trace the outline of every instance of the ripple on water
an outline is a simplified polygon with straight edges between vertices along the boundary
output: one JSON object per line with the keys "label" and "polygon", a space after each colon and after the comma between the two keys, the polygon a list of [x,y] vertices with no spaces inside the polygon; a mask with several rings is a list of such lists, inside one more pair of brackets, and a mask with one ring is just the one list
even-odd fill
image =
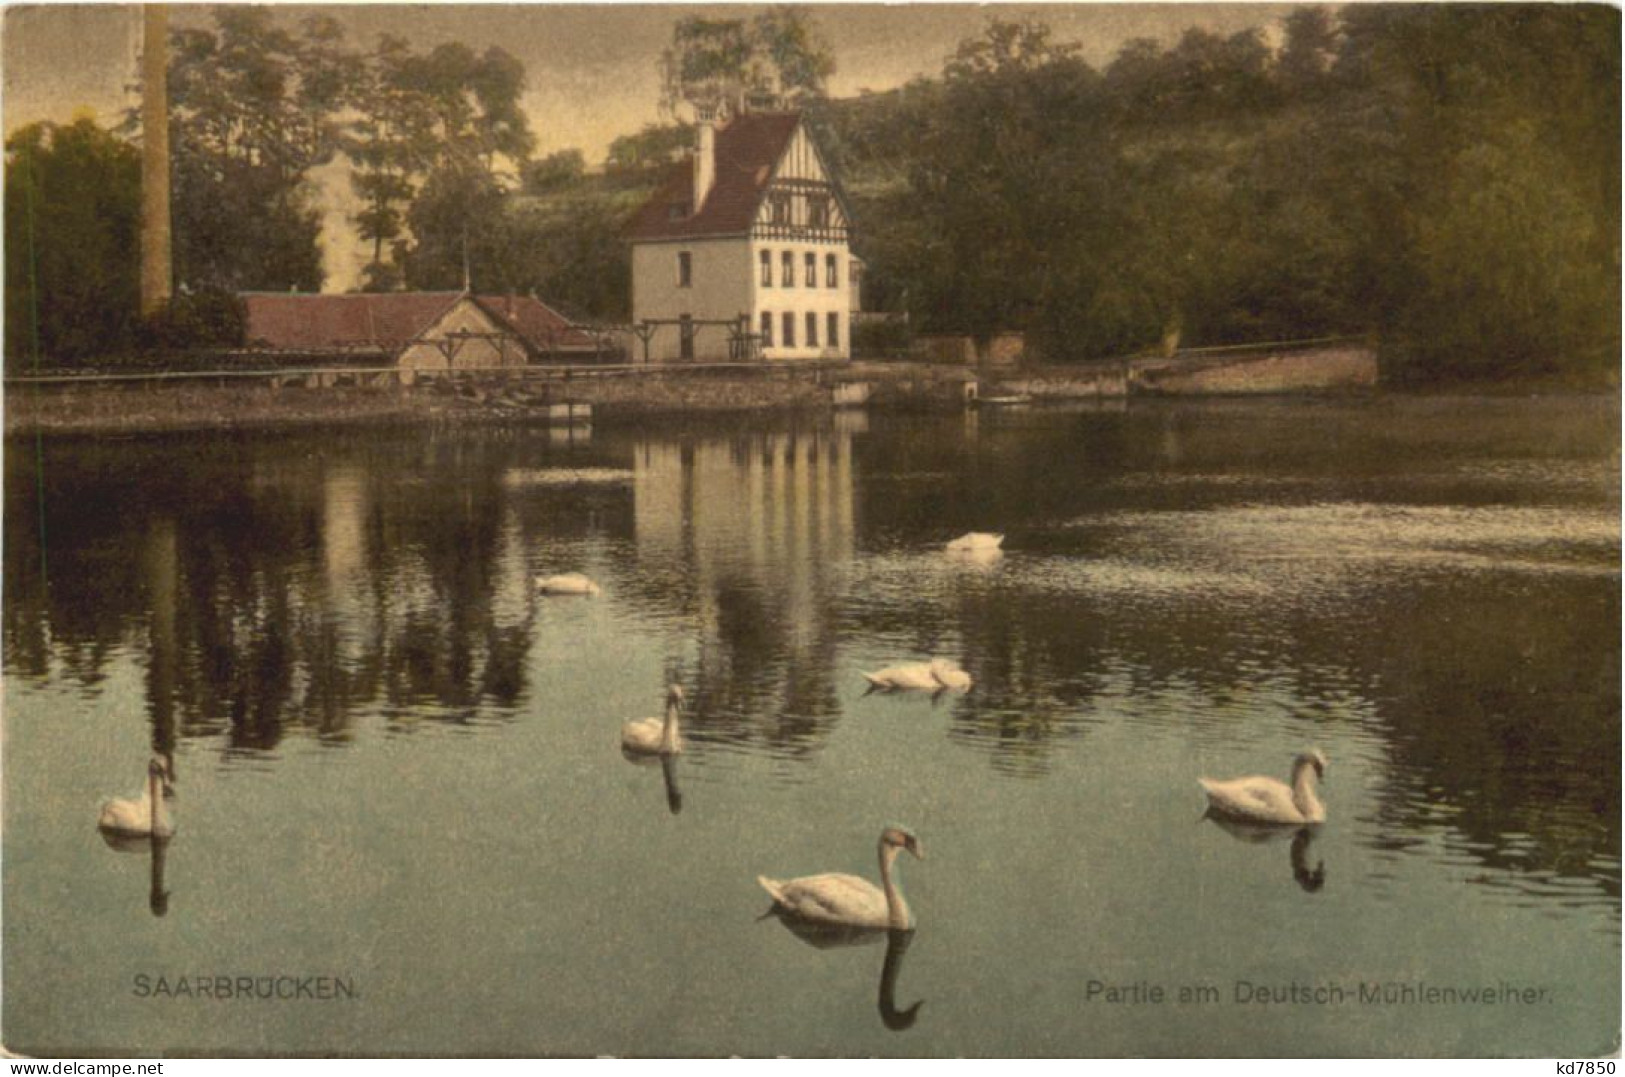
{"label": "ripple on water", "polygon": [[1014,585],[1044,590],[1090,593],[1113,597],[1129,597],[1148,600],[1186,599],[1192,596],[1258,598],[1266,596],[1273,590],[1268,582],[1259,578],[1218,568],[1188,567],[1171,564],[1156,564],[1122,558],[1085,559],[1069,557],[1047,557],[1025,561],[1010,567],[1007,578]]}
{"label": "ripple on water", "polygon": [[[1206,511],[1128,512],[1072,520],[1067,526],[1098,528],[1121,536],[1132,565],[1143,571],[1146,560],[1172,561],[1181,566],[1168,574],[1175,581],[1199,579],[1221,564],[1232,587],[1269,585],[1291,588],[1309,579],[1334,580],[1371,576],[1373,568],[1518,571],[1619,576],[1620,524],[1617,512],[1596,509],[1506,506],[1401,505],[1360,502],[1322,502],[1297,506],[1247,505]],[[1144,578],[1153,582],[1160,572]]]}

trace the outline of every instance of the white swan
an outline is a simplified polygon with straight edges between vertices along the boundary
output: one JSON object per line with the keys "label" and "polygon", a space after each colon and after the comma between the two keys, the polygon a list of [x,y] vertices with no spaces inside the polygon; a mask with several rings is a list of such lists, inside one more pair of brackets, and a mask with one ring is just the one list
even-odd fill
{"label": "white swan", "polygon": [[1327,760],[1319,750],[1311,750],[1298,755],[1294,760],[1291,786],[1271,777],[1255,776],[1223,781],[1202,778],[1198,781],[1208,796],[1211,812],[1239,821],[1265,824],[1298,825],[1322,823],[1325,818],[1325,809],[1315,794],[1315,777],[1323,778]]}
{"label": "white swan", "polygon": [[569,595],[598,595],[602,590],[593,580],[581,573],[566,573],[544,577],[537,577],[535,582],[537,590],[544,594]]}
{"label": "white swan", "polygon": [[146,787],[139,799],[111,799],[103,803],[98,820],[98,828],[114,836],[167,837],[173,834],[174,828],[164,804],[164,794],[167,775],[165,765],[161,758],[155,757],[149,761]]}
{"label": "white swan", "polygon": [[932,660],[929,666],[932,675],[940,687],[953,691],[960,692],[968,691],[973,685],[972,677],[954,662],[941,658]]}
{"label": "white swan", "polygon": [[908,930],[913,926],[912,916],[894,876],[894,862],[900,850],[906,849],[918,859],[924,859],[919,839],[905,827],[887,826],[880,835],[878,849],[882,887],[877,887],[867,879],[843,873],[822,874],[781,881],[758,875],[758,881],[784,913],[814,922],[868,928]]}
{"label": "white swan", "polygon": [[949,542],[946,547],[949,553],[996,550],[1000,548],[1004,537],[1003,533],[989,533],[971,532]]}
{"label": "white swan", "polygon": [[637,753],[667,755],[679,754],[682,750],[679,726],[679,714],[685,697],[680,685],[672,684],[668,689],[666,699],[666,711],[663,719],[651,717],[639,720],[628,721],[623,724],[621,741],[623,750]]}
{"label": "white swan", "polygon": [[866,672],[862,674],[874,688],[891,691],[898,690],[913,690],[935,692],[944,686],[936,679],[932,662],[922,662],[892,666],[875,672]]}
{"label": "white swan", "polygon": [[1004,556],[1002,549],[996,547],[964,548],[960,549],[948,548],[946,555],[948,560],[957,565],[986,569],[997,565]]}

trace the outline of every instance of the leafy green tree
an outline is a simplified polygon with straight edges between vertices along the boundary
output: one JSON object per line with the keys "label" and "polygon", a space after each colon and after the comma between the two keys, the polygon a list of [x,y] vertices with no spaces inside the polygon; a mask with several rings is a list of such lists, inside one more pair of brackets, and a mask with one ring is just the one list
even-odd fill
{"label": "leafy green tree", "polygon": [[828,79],[835,71],[834,53],[804,8],[779,4],[749,20],[690,17],[679,20],[674,27],[672,44],[663,52],[659,65],[662,87],[662,110],[673,117],[681,104],[737,107],[755,95],[767,95],[790,107],[801,108],[826,96]]}
{"label": "leafy green tree", "polygon": [[945,69],[943,97],[917,138],[907,202],[930,223],[926,229],[897,229],[925,246],[910,268],[902,271],[885,256],[895,250],[907,257],[907,244],[878,248],[881,273],[907,278],[911,309],[926,327],[966,332],[983,340],[1002,329],[1029,327],[1037,303],[1061,281],[1093,270],[1071,256],[1088,245],[1100,199],[1091,188],[1101,177],[1093,154],[1102,136],[1094,94],[1099,79],[1070,46],[1052,42],[1047,26],[993,20],[981,37],[963,43]]}
{"label": "leafy green tree", "polygon": [[1305,7],[1296,9],[1283,20],[1284,43],[1276,62],[1276,77],[1285,93],[1301,100],[1323,93],[1337,54],[1338,45],[1336,24],[1330,11],[1323,7]]}
{"label": "leafy green tree", "polygon": [[788,5],[777,5],[760,14],[753,20],[751,34],[761,64],[766,70],[764,78],[770,79],[774,94],[793,108],[826,97],[828,79],[835,73],[836,63],[831,47],[813,22],[807,9]]}
{"label": "leafy green tree", "polygon": [[382,80],[389,93],[397,95],[405,141],[399,157],[416,192],[404,217],[412,239],[396,244],[405,284],[413,289],[460,286],[467,266],[481,288],[512,280],[511,259],[504,252],[511,242],[501,231],[509,193],[528,160],[535,140],[519,102],[526,82],[522,63],[497,46],[478,54],[462,44],[446,44],[424,55],[402,54],[392,58]]}
{"label": "leafy green tree", "polygon": [[139,304],[140,155],[134,147],[86,118],[68,124],[34,123],[17,130],[6,140],[5,229],[6,305],[5,355],[8,369],[17,373],[36,366],[70,365],[130,346],[137,321]]}
{"label": "leafy green tree", "polygon": [[414,180],[427,166],[427,115],[415,97],[397,88],[396,72],[409,54],[405,40],[383,34],[353,88],[354,117],[343,135],[342,147],[351,163],[350,184],[363,206],[353,217],[361,239],[372,244],[372,256],[364,272],[364,291],[393,291],[403,283],[399,265],[384,258],[404,236],[406,212],[417,189]]}
{"label": "leafy green tree", "polygon": [[247,315],[246,303],[237,293],[215,286],[207,286],[196,291],[186,290],[174,296],[158,311],[144,319],[138,334],[138,342],[142,347],[167,351],[202,348],[235,347],[244,343]]}
{"label": "leafy green tree", "polygon": [[578,149],[568,149],[553,153],[540,160],[527,163],[522,170],[523,189],[526,193],[535,194],[567,188],[579,182],[585,174],[586,168],[584,154]]}
{"label": "leafy green tree", "polygon": [[693,127],[687,124],[676,123],[659,125],[645,125],[639,133],[617,137],[608,148],[605,168],[608,176],[623,183],[635,185],[656,182],[663,177],[668,166],[678,160],[694,143]]}
{"label": "leafy green tree", "polygon": [[338,145],[338,118],[358,68],[344,48],[338,25],[330,19],[307,18],[301,36],[286,30],[268,8],[222,7],[214,11],[215,29],[181,29],[172,33],[169,78],[176,275],[183,282],[216,284],[233,289],[319,289],[323,275],[318,240],[320,221],[306,183],[311,169],[330,160]]}

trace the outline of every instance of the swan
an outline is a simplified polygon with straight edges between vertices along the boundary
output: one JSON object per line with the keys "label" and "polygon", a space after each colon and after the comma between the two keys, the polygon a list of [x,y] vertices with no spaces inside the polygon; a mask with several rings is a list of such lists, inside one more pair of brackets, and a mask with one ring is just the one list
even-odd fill
{"label": "swan", "polygon": [[893,666],[874,672],[866,672],[862,674],[873,688],[885,690],[917,690],[935,692],[943,686],[935,677],[932,662],[921,662]]}
{"label": "swan", "polygon": [[1327,760],[1319,750],[1311,750],[1298,755],[1294,760],[1291,785],[1269,777],[1255,776],[1223,781],[1202,778],[1198,780],[1208,796],[1211,811],[1239,821],[1265,824],[1292,825],[1318,824],[1325,820],[1325,809],[1315,794],[1315,777],[1323,778]]}
{"label": "swan", "polygon": [[139,799],[110,799],[102,805],[98,821],[98,829],[116,836],[167,837],[173,834],[174,827],[163,804],[167,777],[163,760],[155,756],[149,762],[146,788]]}
{"label": "swan", "polygon": [[537,577],[535,582],[537,590],[544,594],[567,595],[596,595],[602,592],[599,585],[582,573],[566,573],[544,577]]}
{"label": "swan", "polygon": [[954,564],[984,569],[988,569],[998,564],[1005,554],[999,547],[988,547],[955,549],[950,546],[946,555],[947,559]]}
{"label": "swan", "polygon": [[679,715],[684,699],[684,693],[679,685],[671,684],[667,691],[665,717],[628,721],[623,724],[621,741],[623,750],[636,753],[667,755],[679,754],[682,750],[679,726]]}
{"label": "swan", "polygon": [[1004,537],[1003,533],[991,533],[971,532],[949,542],[946,547],[948,553],[995,550],[1000,548]]}
{"label": "swan", "polygon": [[917,859],[924,859],[919,839],[910,831],[900,826],[888,826],[880,834],[878,849],[882,888],[865,879],[845,873],[830,873],[780,881],[758,875],[757,881],[772,897],[777,907],[785,913],[810,921],[855,927],[906,930],[913,928],[912,916],[893,874],[893,864],[900,850],[906,849]]}
{"label": "swan", "polygon": [[941,688],[959,692],[967,691],[972,687],[973,681],[970,675],[952,661],[944,659],[934,659],[929,665],[932,676]]}

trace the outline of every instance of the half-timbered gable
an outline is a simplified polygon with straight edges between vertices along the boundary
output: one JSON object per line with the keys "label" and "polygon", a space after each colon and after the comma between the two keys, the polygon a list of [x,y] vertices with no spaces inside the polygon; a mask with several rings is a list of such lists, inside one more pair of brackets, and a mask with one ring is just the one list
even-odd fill
{"label": "half-timbered gable", "polygon": [[752,237],[756,239],[838,243],[849,243],[848,216],[841,193],[832,180],[814,141],[810,138],[805,127],[798,125],[768,179],[751,231]]}

